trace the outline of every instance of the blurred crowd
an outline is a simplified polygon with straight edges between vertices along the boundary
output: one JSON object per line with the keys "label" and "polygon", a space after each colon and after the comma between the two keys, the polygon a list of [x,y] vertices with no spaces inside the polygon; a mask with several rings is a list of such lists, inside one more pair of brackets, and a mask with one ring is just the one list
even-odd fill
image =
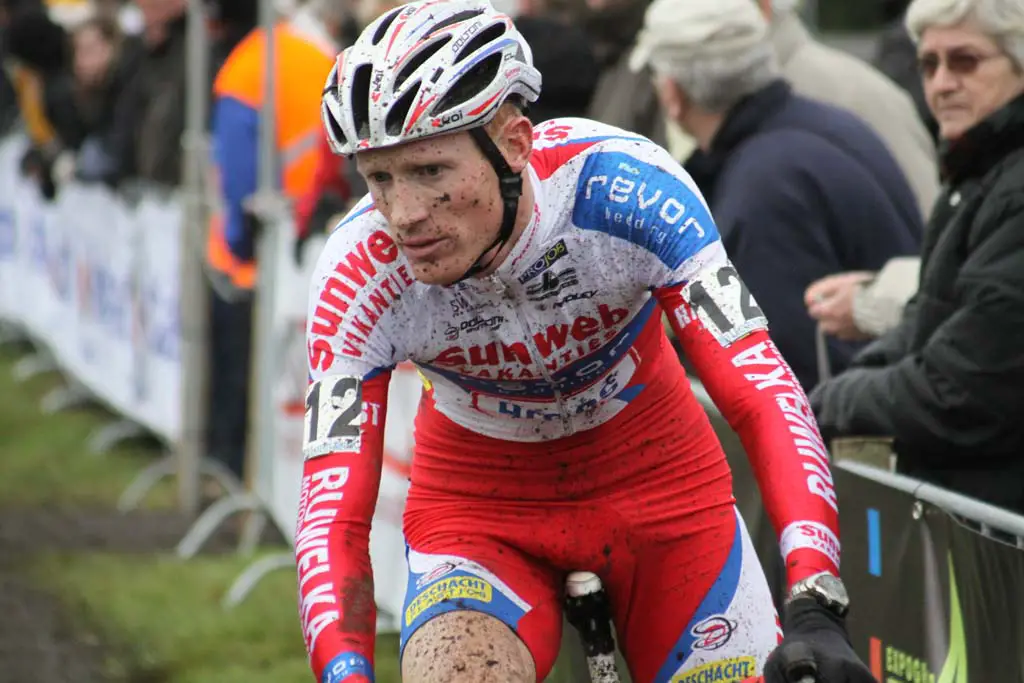
{"label": "blurred crowd", "polygon": [[[565,116],[588,117],[644,135],[665,146],[687,168],[709,203],[730,256],[771,324],[773,337],[809,395],[826,438],[871,437],[896,452],[898,470],[1006,507],[1024,510],[1024,354],[1013,340],[1024,327],[1024,14],[1022,0],[848,0],[876,3],[885,23],[870,61],[825,45],[805,23],[797,0],[493,0],[514,17],[544,78],[543,95],[529,113],[534,122]],[[128,179],[173,186],[181,181],[186,85],[186,0],[0,1],[0,131],[19,120],[33,142],[21,165],[50,198],[70,179],[116,187]],[[206,250],[211,279],[211,451],[241,475],[244,457],[252,314],[251,292],[257,276],[255,244],[263,214],[251,198],[257,189],[259,113],[263,105],[265,41],[252,0],[206,0],[211,46],[211,182],[218,192]],[[277,176],[294,214],[299,243],[293,258],[302,261],[304,238],[327,231],[366,189],[351,163],[331,154],[320,128],[319,96],[336,56],[369,22],[401,3],[384,0],[279,0],[276,33]]]}

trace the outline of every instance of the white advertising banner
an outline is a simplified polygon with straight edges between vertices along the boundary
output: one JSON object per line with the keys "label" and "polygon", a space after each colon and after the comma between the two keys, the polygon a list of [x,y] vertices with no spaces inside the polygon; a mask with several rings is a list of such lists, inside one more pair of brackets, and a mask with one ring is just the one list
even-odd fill
{"label": "white advertising banner", "polygon": [[[0,320],[16,324],[53,353],[62,369],[115,411],[173,444],[181,427],[180,261],[182,212],[176,197],[145,196],[134,206],[100,185],[63,185],[55,202],[46,202],[33,183],[20,175],[19,162],[26,143],[22,137],[0,138]],[[294,233],[289,225],[277,231],[280,240],[273,321],[275,346],[273,440],[273,466],[258,468],[254,487],[282,531],[291,538],[295,528],[302,469],[301,443],[307,372],[304,334],[308,285],[319,245],[308,244],[308,267],[301,271],[292,258]],[[382,628],[397,628],[407,579],[402,526],[413,440],[413,422],[421,391],[419,375],[412,366],[399,366],[394,372],[390,392],[385,441],[385,463],[371,535],[371,555]]]}
{"label": "white advertising banner", "polygon": [[0,140],[0,319],[22,326],[35,341],[49,349],[64,372],[85,387],[112,410],[140,424],[170,443],[174,441],[180,427],[180,340],[178,283],[181,212],[177,201],[145,197],[137,206],[130,206],[104,186],[70,183],[62,186],[55,201],[45,201],[32,181],[20,175],[19,162],[26,144],[19,136]]}

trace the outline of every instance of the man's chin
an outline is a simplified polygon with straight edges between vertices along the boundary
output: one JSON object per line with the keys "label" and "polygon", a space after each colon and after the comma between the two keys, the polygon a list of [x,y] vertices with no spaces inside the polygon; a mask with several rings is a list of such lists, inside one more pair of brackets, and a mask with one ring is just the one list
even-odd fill
{"label": "man's chin", "polygon": [[411,262],[410,266],[414,279],[423,284],[441,286],[447,286],[453,284],[460,279],[468,268],[460,268],[457,264],[453,264],[446,260],[437,261]]}

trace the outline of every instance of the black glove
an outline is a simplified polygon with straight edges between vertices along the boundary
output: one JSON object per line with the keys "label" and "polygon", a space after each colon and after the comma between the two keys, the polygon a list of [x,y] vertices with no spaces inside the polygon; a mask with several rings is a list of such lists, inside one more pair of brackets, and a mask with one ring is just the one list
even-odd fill
{"label": "black glove", "polygon": [[876,683],[876,679],[855,653],[849,641],[844,620],[822,606],[812,597],[802,597],[789,602],[784,611],[783,626],[785,637],[782,643],[769,657],[764,674],[764,683],[803,683],[802,677],[809,675],[813,683]]}

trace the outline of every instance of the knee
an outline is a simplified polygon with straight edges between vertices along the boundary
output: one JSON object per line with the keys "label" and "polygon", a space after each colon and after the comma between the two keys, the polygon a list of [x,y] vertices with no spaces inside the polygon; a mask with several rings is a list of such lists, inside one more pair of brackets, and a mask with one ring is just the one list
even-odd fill
{"label": "knee", "polygon": [[401,662],[402,680],[408,683],[536,683],[535,663],[525,644],[510,628],[496,618],[486,614],[470,611],[454,611],[438,615],[419,628],[406,645]]}

